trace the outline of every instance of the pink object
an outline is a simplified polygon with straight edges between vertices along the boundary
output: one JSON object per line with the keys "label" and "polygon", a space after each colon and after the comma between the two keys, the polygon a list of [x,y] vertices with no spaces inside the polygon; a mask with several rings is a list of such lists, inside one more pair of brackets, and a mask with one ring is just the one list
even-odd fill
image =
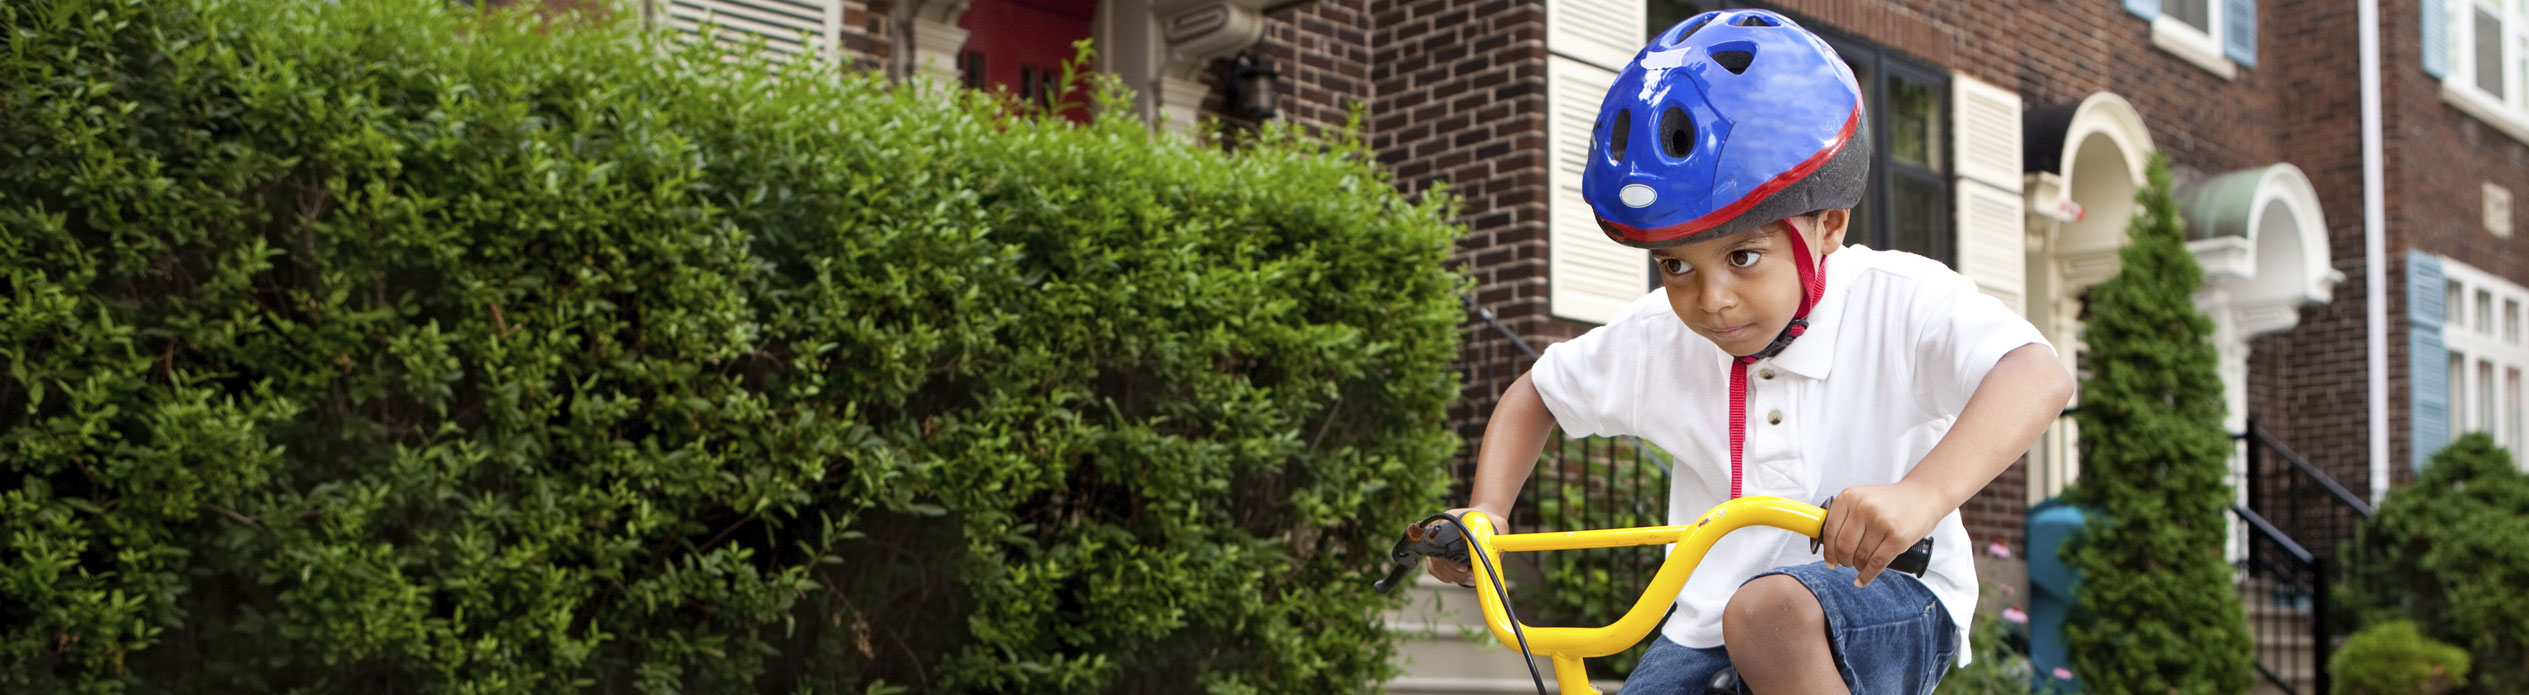
{"label": "pink object", "polygon": [[1993,556],[2006,559],[2012,557],[2012,552],[2007,544],[1997,541],[1988,544],[1987,552]]}
{"label": "pink object", "polygon": [[2055,678],[2061,680],[2068,680],[2072,679],[2072,674],[2067,668],[2059,667],[2053,670],[2051,675]]}
{"label": "pink object", "polygon": [[2002,612],[2002,616],[2005,620],[2015,624],[2026,624],[2028,621],[2028,615],[2023,611],[2016,607],[2006,607]]}

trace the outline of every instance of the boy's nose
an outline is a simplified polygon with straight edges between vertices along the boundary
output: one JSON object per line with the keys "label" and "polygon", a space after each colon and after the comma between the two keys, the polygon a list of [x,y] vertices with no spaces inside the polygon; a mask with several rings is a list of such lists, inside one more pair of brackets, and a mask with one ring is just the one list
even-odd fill
{"label": "boy's nose", "polygon": [[1722,282],[1707,281],[1701,284],[1698,294],[1698,308],[1708,313],[1718,313],[1734,307],[1736,303],[1735,293]]}

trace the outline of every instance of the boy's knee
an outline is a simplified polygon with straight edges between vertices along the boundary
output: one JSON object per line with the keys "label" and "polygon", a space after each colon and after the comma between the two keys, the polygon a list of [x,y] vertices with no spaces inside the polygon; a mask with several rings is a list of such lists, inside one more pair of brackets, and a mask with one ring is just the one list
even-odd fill
{"label": "boy's knee", "polygon": [[1815,595],[1802,583],[1791,576],[1777,574],[1763,576],[1746,583],[1732,596],[1724,611],[1724,635],[1803,635],[1823,632],[1826,623],[1823,610]]}

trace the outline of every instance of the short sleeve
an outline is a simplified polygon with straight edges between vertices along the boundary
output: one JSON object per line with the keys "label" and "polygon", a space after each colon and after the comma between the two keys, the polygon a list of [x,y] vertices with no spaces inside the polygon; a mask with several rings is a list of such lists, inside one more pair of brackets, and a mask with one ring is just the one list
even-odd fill
{"label": "short sleeve", "polygon": [[1636,395],[1631,390],[1640,386],[1644,359],[1640,349],[1627,349],[1629,333],[1638,331],[1638,325],[1621,321],[1595,328],[1574,339],[1549,346],[1530,371],[1530,381],[1566,436],[1600,436],[1632,433],[1631,422]]}
{"label": "short sleeve", "polygon": [[1924,293],[1915,304],[1917,325],[1915,365],[1922,382],[1920,392],[1926,399],[1925,406],[1937,414],[1954,415],[1962,411],[1985,377],[2005,354],[2029,344],[2051,345],[2031,323],[1995,298],[1977,290],[1972,281],[1960,275],[1926,283]]}

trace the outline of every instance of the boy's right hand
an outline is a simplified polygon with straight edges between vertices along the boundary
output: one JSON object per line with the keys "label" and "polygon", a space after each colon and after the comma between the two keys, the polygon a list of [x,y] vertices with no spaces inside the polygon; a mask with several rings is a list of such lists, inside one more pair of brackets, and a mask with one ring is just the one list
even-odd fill
{"label": "boy's right hand", "polygon": [[[1473,572],[1470,564],[1454,562],[1435,557],[1425,557],[1425,570],[1436,579],[1469,588],[1473,588]],[[1497,534],[1508,532],[1504,517],[1507,515],[1491,510],[1470,507],[1449,510],[1448,514],[1463,515],[1469,512],[1483,512]],[[1434,524],[1443,523],[1435,520]]]}

